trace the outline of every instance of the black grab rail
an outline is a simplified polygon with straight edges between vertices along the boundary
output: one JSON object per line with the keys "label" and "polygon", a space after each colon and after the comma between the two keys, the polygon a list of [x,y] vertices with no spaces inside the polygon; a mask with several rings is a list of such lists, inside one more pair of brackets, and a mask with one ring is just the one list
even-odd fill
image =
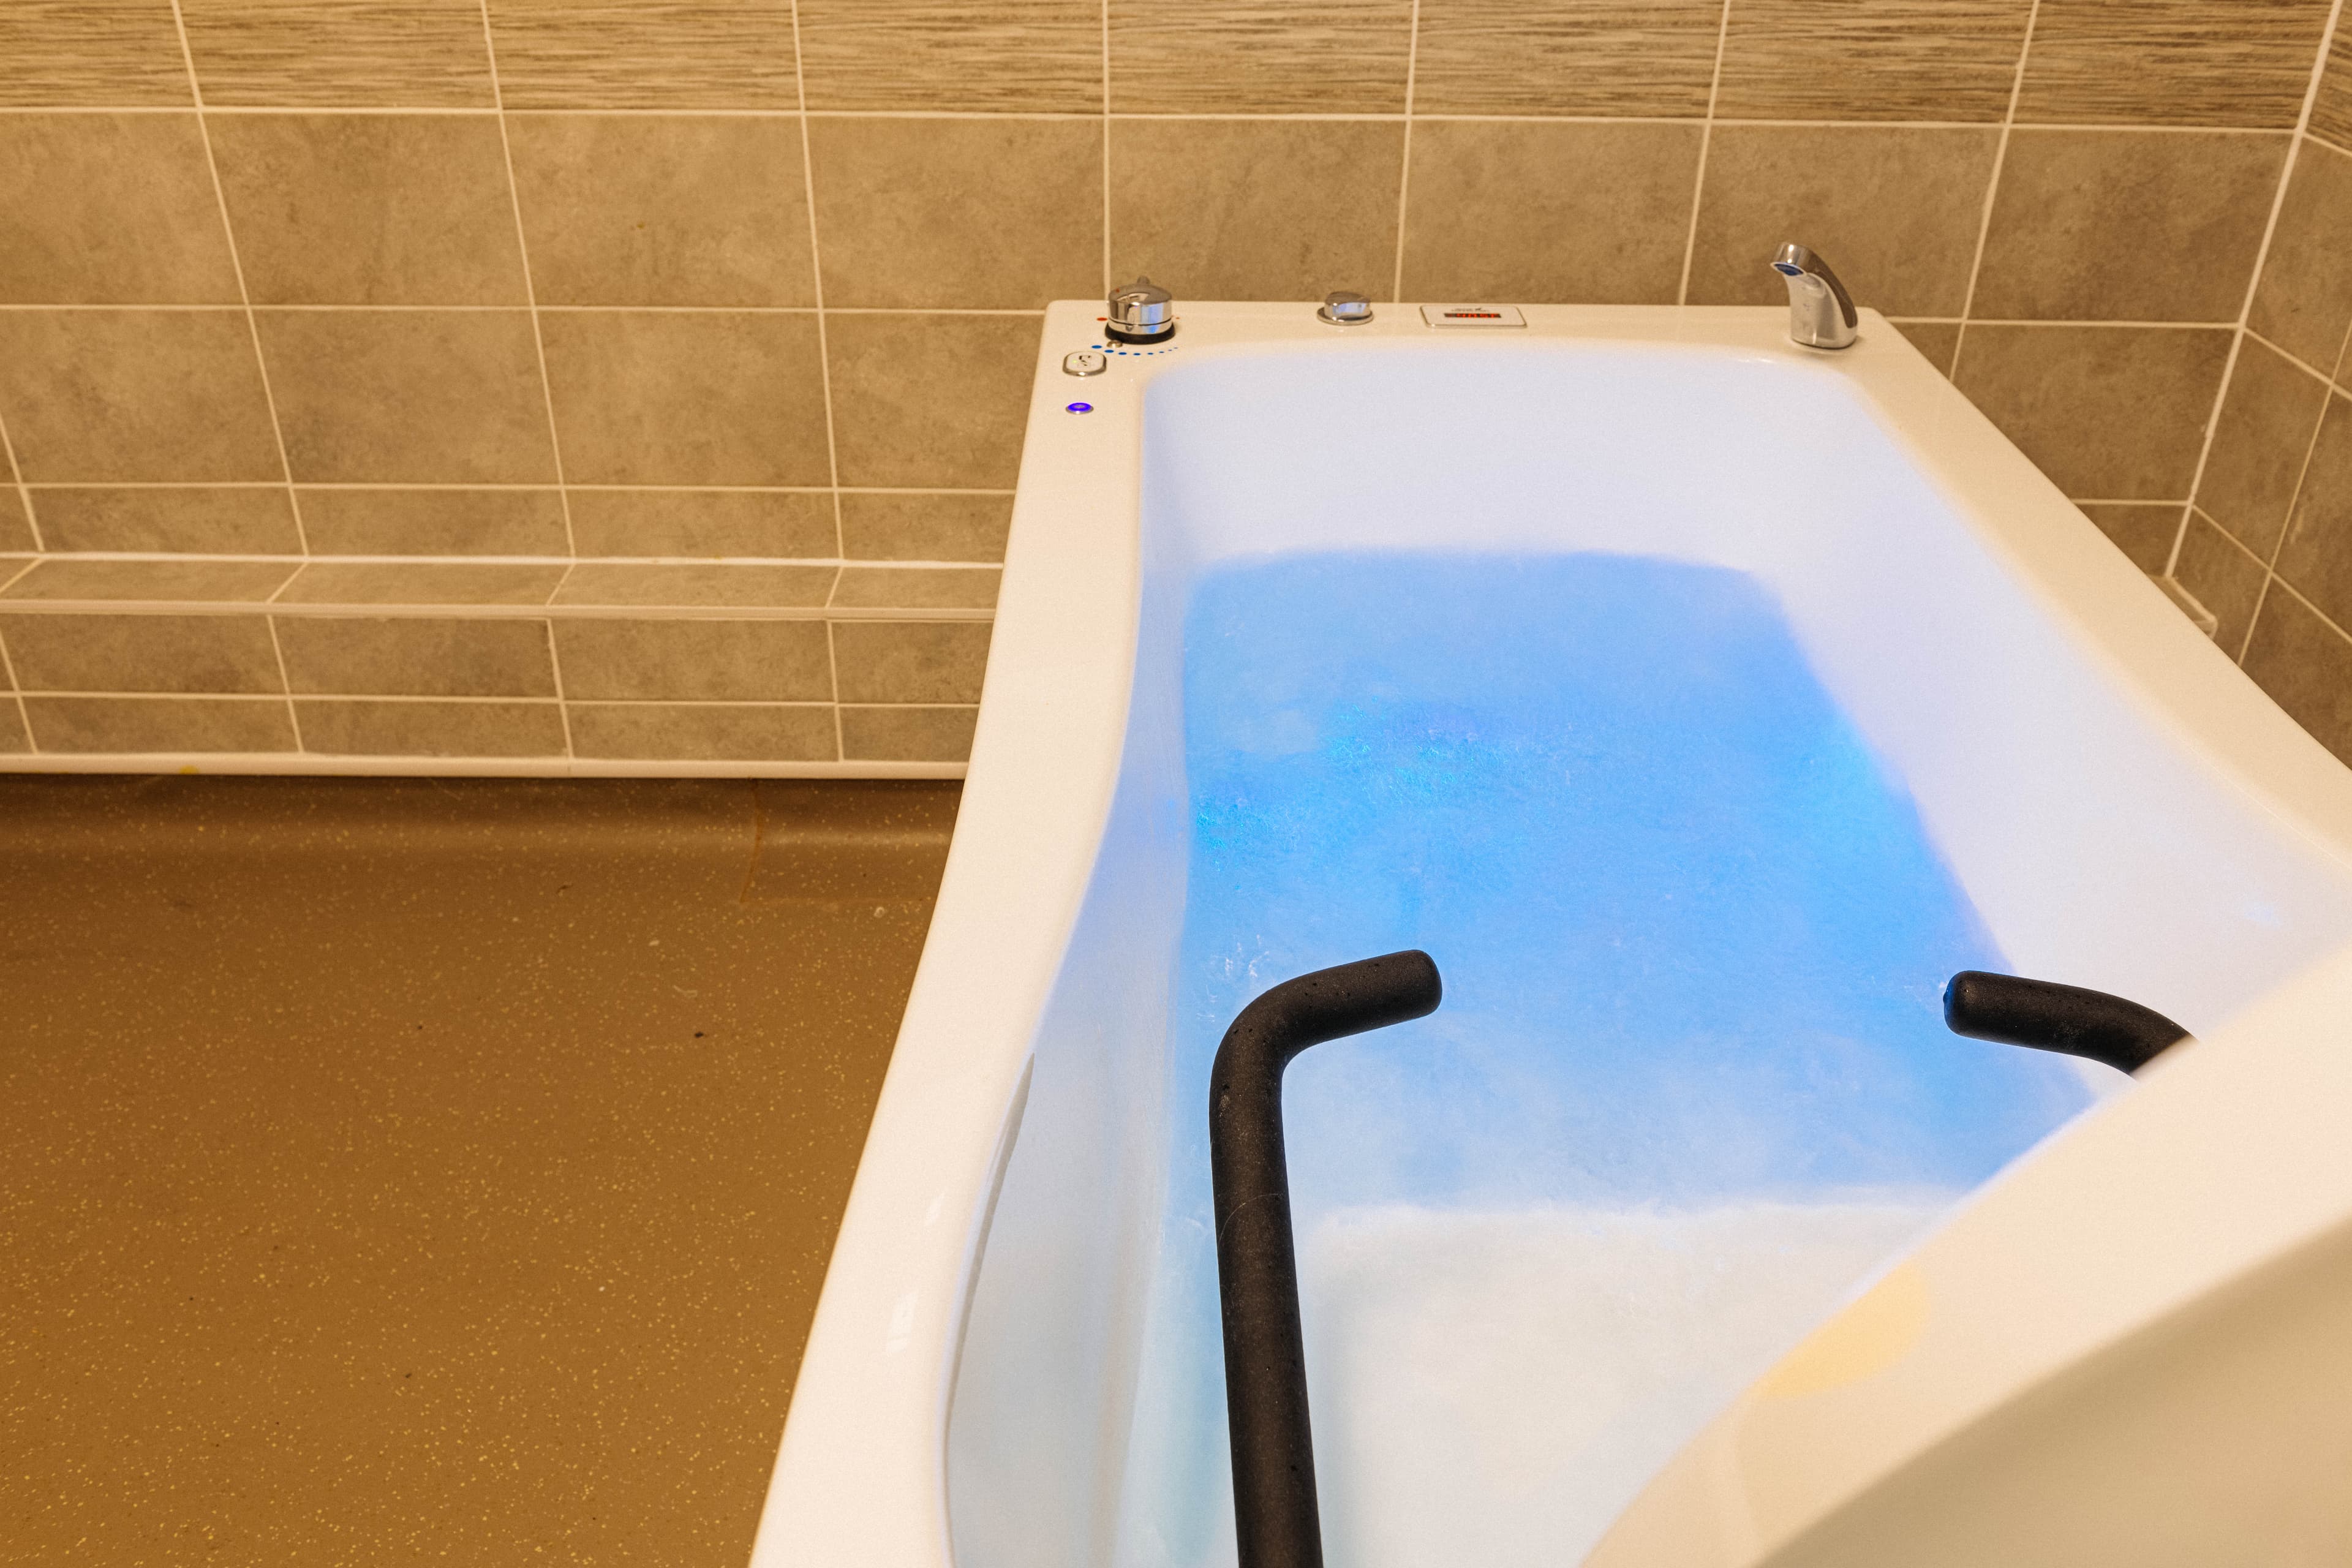
{"label": "black grab rail", "polygon": [[1965,1037],[2085,1058],[2133,1073],[2190,1035],[2188,1030],[2154,1010],[2109,994],[2048,982],[1977,971],[1954,973],[1945,991],[1944,1008],[1948,1028]]}
{"label": "black grab rail", "polygon": [[1211,1159],[1240,1568],[1321,1568],[1322,1559],[1281,1106],[1281,1079],[1288,1062],[1314,1045],[1427,1016],[1437,1008],[1444,990],[1437,967],[1426,952],[1410,950],[1317,971],[1276,985],[1246,1006],[1225,1033],[1215,1058],[1210,1086]]}

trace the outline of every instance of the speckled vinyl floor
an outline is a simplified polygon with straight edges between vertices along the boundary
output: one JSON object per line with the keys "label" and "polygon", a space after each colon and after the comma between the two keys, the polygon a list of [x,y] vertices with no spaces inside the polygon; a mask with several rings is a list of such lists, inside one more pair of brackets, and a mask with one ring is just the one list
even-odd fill
{"label": "speckled vinyl floor", "polygon": [[738,1568],[747,1555],[811,1310],[924,933],[955,805],[954,784],[16,777],[0,778],[0,1561],[113,1564],[652,1563]]}

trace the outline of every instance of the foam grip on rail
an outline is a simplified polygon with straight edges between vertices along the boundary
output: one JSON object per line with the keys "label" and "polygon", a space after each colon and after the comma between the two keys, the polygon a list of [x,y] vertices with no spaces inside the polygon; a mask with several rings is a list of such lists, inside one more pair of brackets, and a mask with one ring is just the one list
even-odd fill
{"label": "foam grip on rail", "polygon": [[1964,971],[1952,975],[1944,994],[1945,1020],[1953,1032],[1970,1037],[2086,1058],[2133,1073],[2189,1036],[2189,1031],[2164,1016],[2132,1001],[2094,990],[1986,972]]}

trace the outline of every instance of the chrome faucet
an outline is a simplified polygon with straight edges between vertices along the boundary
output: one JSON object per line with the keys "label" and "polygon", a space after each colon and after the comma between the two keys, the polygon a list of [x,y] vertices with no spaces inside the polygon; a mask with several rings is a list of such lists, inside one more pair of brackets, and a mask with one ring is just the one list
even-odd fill
{"label": "chrome faucet", "polygon": [[1791,243],[1781,245],[1769,265],[1784,278],[1790,300],[1790,338],[1803,346],[1830,350],[1848,348],[1857,340],[1858,313],[1844,286],[1822,258],[1804,247]]}
{"label": "chrome faucet", "polygon": [[1108,298],[1105,334],[1115,342],[1135,344],[1161,342],[1173,335],[1176,329],[1172,295],[1140,275],[1134,282],[1114,289]]}

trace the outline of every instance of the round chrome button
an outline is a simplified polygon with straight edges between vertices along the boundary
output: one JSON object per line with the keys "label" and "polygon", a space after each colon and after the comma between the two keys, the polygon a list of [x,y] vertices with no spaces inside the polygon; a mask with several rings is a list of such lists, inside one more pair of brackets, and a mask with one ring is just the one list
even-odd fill
{"label": "round chrome button", "polygon": [[1108,358],[1103,352],[1090,350],[1074,352],[1066,355],[1061,366],[1065,374],[1074,376],[1084,377],[1100,374],[1107,369]]}

